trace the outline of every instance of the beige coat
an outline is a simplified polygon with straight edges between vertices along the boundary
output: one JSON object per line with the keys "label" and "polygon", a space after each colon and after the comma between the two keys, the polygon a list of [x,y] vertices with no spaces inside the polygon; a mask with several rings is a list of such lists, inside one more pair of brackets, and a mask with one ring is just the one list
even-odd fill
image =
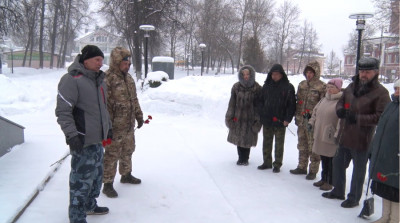
{"label": "beige coat", "polygon": [[342,96],[343,92],[340,92],[336,94],[330,94],[326,93],[326,96],[317,104],[313,110],[311,119],[309,120],[309,124],[313,125],[313,132],[314,141],[312,151],[317,154],[328,157],[333,157],[336,153],[338,147],[335,142],[335,135],[337,130],[338,118],[336,114],[336,105],[341,96]]}

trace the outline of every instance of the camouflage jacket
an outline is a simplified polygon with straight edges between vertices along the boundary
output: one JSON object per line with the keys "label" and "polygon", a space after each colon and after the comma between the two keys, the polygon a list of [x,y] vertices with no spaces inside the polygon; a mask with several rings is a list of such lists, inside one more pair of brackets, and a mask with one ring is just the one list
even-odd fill
{"label": "camouflage jacket", "polygon": [[[296,110],[295,119],[295,124],[298,126],[306,126],[314,108],[317,104],[325,95],[326,88],[326,84],[320,80],[320,65],[315,61],[311,62],[306,66],[304,71],[309,67],[313,69],[315,73],[314,77],[310,80],[305,80],[299,83],[297,94]],[[305,77],[305,72],[304,75]]]}
{"label": "camouflage jacket", "polygon": [[132,77],[128,72],[126,75],[121,72],[117,73],[111,73],[109,69],[106,73],[107,95],[108,109],[112,123],[114,132],[123,131],[128,131],[134,128],[135,124],[135,120],[143,120],[143,114],[138,101],[136,90],[136,86]]}

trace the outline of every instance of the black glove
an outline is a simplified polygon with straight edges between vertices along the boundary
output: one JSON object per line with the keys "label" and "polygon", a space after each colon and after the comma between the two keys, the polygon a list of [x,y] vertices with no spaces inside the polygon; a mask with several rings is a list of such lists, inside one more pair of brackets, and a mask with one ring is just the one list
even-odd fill
{"label": "black glove", "polygon": [[311,114],[309,113],[305,113],[303,116],[303,118],[308,119],[312,118],[311,117]]}
{"label": "black glove", "polygon": [[113,134],[112,129],[109,129],[107,136],[107,139],[113,139]]}
{"label": "black glove", "polygon": [[138,124],[137,128],[139,129],[140,128],[143,126],[144,120],[142,119],[138,120],[137,119]]}
{"label": "black glove", "polygon": [[83,148],[83,143],[81,139],[80,139],[78,135],[73,137],[72,137],[67,140],[67,144],[69,145],[71,151],[80,152]]}
{"label": "black glove", "polygon": [[352,112],[348,112],[346,115],[346,122],[349,124],[356,124],[357,121],[356,114],[355,114]]}
{"label": "black glove", "polygon": [[312,131],[313,126],[312,125],[308,123],[306,127],[308,131]]}
{"label": "black glove", "polygon": [[345,118],[346,114],[346,110],[343,108],[339,108],[341,109],[336,110],[337,117],[341,119]]}

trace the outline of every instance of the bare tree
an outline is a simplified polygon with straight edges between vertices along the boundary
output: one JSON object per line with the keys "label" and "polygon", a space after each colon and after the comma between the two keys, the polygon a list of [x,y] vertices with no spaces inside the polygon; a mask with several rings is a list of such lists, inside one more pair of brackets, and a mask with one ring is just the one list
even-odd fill
{"label": "bare tree", "polygon": [[45,11],[45,5],[46,7],[45,0],[41,0],[41,5],[40,22],[40,26],[39,43],[39,68],[43,68],[43,47],[44,29]]}
{"label": "bare tree", "polygon": [[338,70],[336,69],[340,67],[339,63],[339,59],[333,49],[332,50],[329,54],[326,61],[326,65],[328,73],[329,74],[336,74]]}
{"label": "bare tree", "polygon": [[307,40],[310,32],[310,28],[311,24],[305,20],[304,21],[303,25],[301,28],[299,34],[299,39],[297,48],[298,50],[297,56],[299,60],[298,66],[297,73],[299,73],[302,66],[303,57],[306,52],[307,48]]}
{"label": "bare tree", "polygon": [[252,5],[253,0],[243,0],[245,1],[239,0],[235,0],[234,3],[237,7],[238,13],[241,19],[240,27],[240,31],[238,52],[237,69],[239,69],[242,57],[242,50],[243,38],[245,26],[247,22],[248,11],[250,6],[251,3]]}
{"label": "bare tree", "polygon": [[273,11],[274,3],[272,0],[253,0],[249,6],[250,8],[248,11],[248,19],[251,26],[252,33],[255,37],[259,38],[263,38],[263,36],[267,34],[271,29],[271,25],[274,15]]}
{"label": "bare tree", "polygon": [[278,47],[277,51],[278,55],[277,54],[278,63],[282,63],[284,60],[283,58],[284,54],[285,44],[287,44],[287,41],[290,35],[294,33],[297,23],[298,18],[300,14],[300,11],[297,5],[289,1],[285,0],[283,4],[277,9],[275,26],[276,28],[277,35],[278,35],[276,39]]}
{"label": "bare tree", "polygon": [[6,0],[0,0],[0,35],[1,37],[6,36],[11,32],[9,31],[14,31],[18,32],[23,24],[22,23],[23,19],[22,14],[21,8],[22,9],[20,1]]}

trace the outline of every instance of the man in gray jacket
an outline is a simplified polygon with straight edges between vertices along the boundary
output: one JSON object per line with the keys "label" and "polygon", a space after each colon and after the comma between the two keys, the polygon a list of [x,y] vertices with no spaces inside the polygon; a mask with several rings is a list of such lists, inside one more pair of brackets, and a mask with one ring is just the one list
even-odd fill
{"label": "man in gray jacket", "polygon": [[103,63],[104,55],[97,46],[87,45],[82,50],[82,54],[78,55],[73,63],[68,69],[68,73],[63,76],[60,81],[58,86],[57,105],[55,112],[57,117],[57,121],[65,135],[66,141],[70,148],[71,157],[71,169],[69,182],[70,192],[69,217],[71,223],[86,223],[86,214],[108,214],[108,207],[98,207],[96,199],[99,195],[102,183],[103,171],[103,156],[104,150],[101,143],[111,143],[112,134],[111,127],[111,123],[107,109],[106,95],[107,91],[105,83],[103,81],[105,74],[100,69]]}

